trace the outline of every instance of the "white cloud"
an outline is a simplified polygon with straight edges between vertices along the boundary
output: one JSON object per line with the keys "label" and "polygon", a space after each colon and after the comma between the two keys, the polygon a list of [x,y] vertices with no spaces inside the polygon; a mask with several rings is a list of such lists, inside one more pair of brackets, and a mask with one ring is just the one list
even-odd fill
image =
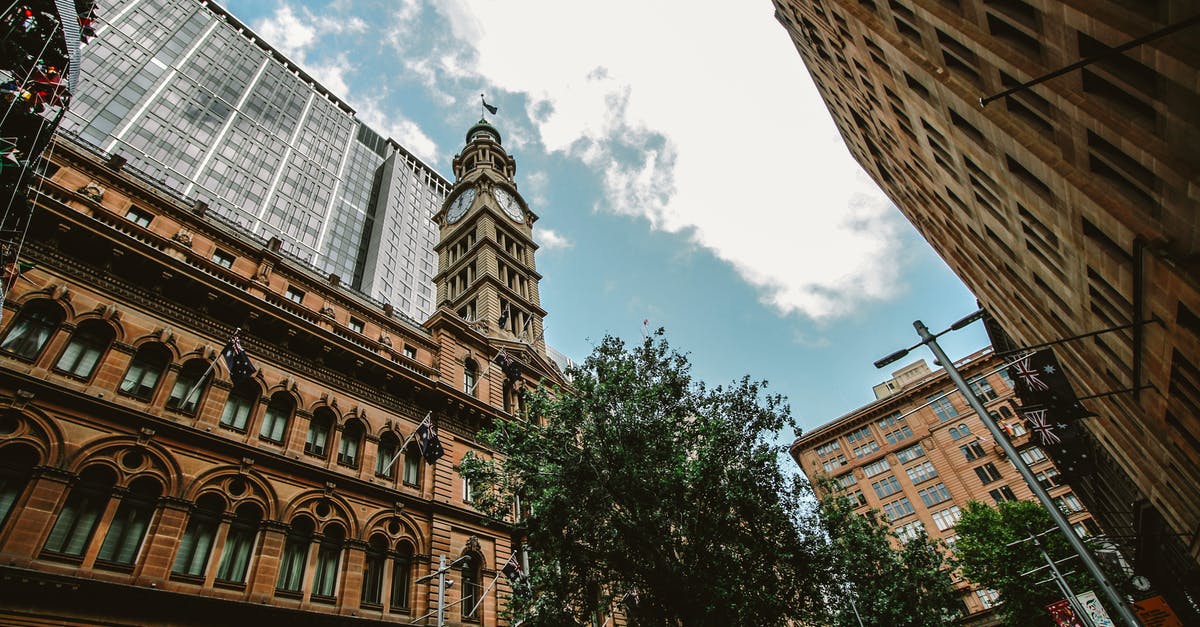
{"label": "white cloud", "polygon": [[[457,67],[511,93],[527,95],[530,115],[546,148],[574,155],[602,174],[606,195],[599,209],[647,218],[655,228],[687,234],[735,267],[744,278],[762,290],[763,300],[782,312],[825,318],[848,313],[859,301],[891,298],[899,287],[897,233],[902,220],[847,153],[799,57],[767,3],[701,1],[681,11],[676,3],[619,0],[587,5],[550,0],[456,0],[436,4],[461,42],[478,50],[438,61],[442,70]],[[587,25],[535,29],[531,25]]]}
{"label": "white cloud", "polygon": [[569,248],[573,245],[566,237],[553,230],[538,228],[535,232],[535,240],[543,250],[560,250]]}

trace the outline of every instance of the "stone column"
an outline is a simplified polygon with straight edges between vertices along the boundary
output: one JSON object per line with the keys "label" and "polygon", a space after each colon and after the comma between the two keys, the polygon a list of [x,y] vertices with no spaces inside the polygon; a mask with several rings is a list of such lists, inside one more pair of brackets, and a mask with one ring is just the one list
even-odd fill
{"label": "stone column", "polygon": [[164,497],[159,500],[157,523],[151,527],[146,540],[147,544],[142,550],[143,555],[138,573],[138,584],[164,581],[169,578],[174,558],[185,529],[191,504],[185,500],[173,497]]}
{"label": "stone column", "polygon": [[44,466],[35,468],[26,491],[28,495],[23,505],[13,513],[12,528],[0,545],[0,555],[7,557],[12,564],[25,566],[39,553],[61,504],[65,499],[70,487],[74,483],[75,475],[66,471],[51,467]]}
{"label": "stone column", "polygon": [[339,594],[339,601],[340,613],[346,614],[357,611],[361,604],[362,589],[365,560],[366,543],[360,540],[348,540],[344,546],[343,573],[341,590]]}
{"label": "stone column", "polygon": [[256,564],[248,576],[248,588],[251,593],[251,601],[257,601],[273,597],[276,586],[282,555],[288,531],[288,526],[278,521],[267,520],[262,523],[260,533],[261,537]]}

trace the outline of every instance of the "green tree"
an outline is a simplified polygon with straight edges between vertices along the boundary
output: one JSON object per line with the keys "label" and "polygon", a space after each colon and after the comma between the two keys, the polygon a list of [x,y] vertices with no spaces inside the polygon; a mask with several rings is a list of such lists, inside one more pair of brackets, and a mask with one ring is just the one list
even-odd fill
{"label": "green tree", "polygon": [[[1023,627],[1053,624],[1045,606],[1065,597],[1052,582],[1035,585],[1039,581],[1047,579],[1050,574],[1036,545],[1028,540],[1030,533],[1039,534],[1052,528],[1054,532],[1039,537],[1047,553],[1056,561],[1075,555],[1070,546],[1057,530],[1051,516],[1040,503],[1035,501],[1008,501],[994,507],[978,502],[969,503],[958,522],[955,563],[959,566],[964,577],[977,584],[997,591],[1002,603],[998,609],[1004,624]],[[1089,589],[1097,590],[1091,578],[1075,560],[1059,565],[1061,572],[1078,571],[1066,577],[1076,595]],[[1040,567],[1044,568],[1026,576],[1021,575]]]}
{"label": "green tree", "polygon": [[580,367],[569,370],[570,390],[536,391],[527,399],[527,417],[502,421],[482,437],[498,455],[491,459],[469,455],[459,469],[479,491],[475,507],[496,518],[510,517],[518,494],[523,513],[516,525],[531,554],[530,594],[515,596],[513,614],[527,625],[563,626],[589,624],[597,613],[636,589],[639,603],[623,603],[631,624],[649,626],[785,625],[791,620],[813,621],[821,612],[819,546],[815,534],[805,534],[805,486],[795,473],[784,475],[779,464],[781,448],[769,439],[793,423],[785,400],[746,378],[730,386],[710,388],[692,379],[687,358],[669,348],[661,330],[631,348],[617,338],[606,337]]}
{"label": "green tree", "polygon": [[899,540],[890,528],[880,523],[874,510],[866,516],[854,513],[852,504],[844,497],[832,492],[820,505],[821,522],[829,539],[827,550],[830,575],[827,596],[829,600],[830,622],[834,627],[858,627],[859,623],[868,627],[931,627],[951,624],[961,612],[963,606],[951,580],[944,545],[922,533],[897,547]]}

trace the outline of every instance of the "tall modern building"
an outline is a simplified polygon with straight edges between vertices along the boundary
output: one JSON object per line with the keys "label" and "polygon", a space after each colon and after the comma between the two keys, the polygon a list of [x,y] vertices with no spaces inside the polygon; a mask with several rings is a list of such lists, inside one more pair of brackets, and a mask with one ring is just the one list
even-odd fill
{"label": "tall modern building", "polygon": [[776,16],[800,52],[850,151],[1014,340],[1021,347],[1068,339],[1055,349],[1091,417],[1083,422],[1103,463],[1077,486],[1106,531],[1121,540],[1138,572],[1169,593],[1177,611],[1200,609],[1200,265],[1200,13],[1200,2],[1188,0],[775,0]]}
{"label": "tall modern building", "polygon": [[[513,590],[501,570],[511,560],[525,564],[519,526],[475,511],[471,486],[455,469],[465,455],[495,456],[477,434],[498,419],[520,417],[526,389],[566,383],[542,346],[532,224],[536,218],[514,185],[515,164],[494,127],[482,122],[473,127],[456,162],[452,201],[437,208],[439,308],[421,325],[282,252],[282,238],[259,239],[151,183],[99,152],[60,136],[54,141],[31,192],[33,219],[22,247],[23,275],[6,289],[0,346],[0,625],[275,625],[324,626],[443,624],[453,627],[500,627]],[[435,574],[441,564],[454,564],[444,597]],[[422,426],[434,428],[444,457],[430,452]],[[460,315],[467,305],[488,313],[485,319]]]}
{"label": "tall modern building", "polygon": [[[923,359],[897,370],[889,380],[875,387],[876,401],[806,433],[791,445],[791,455],[822,495],[821,478],[833,478],[835,488],[849,497],[859,513],[877,510],[903,542],[923,532],[952,546],[957,538],[955,526],[968,501],[996,503],[1012,500],[1031,500],[1036,498],[943,370],[932,372]],[[955,363],[974,391],[1081,537],[1096,535],[1099,530],[1088,511],[1030,432],[1023,420],[1002,358],[985,348]],[[963,624],[978,625],[998,624],[991,610],[997,599],[997,593],[959,578],[955,580],[968,616]]]}
{"label": "tall modern building", "polygon": [[61,131],[127,163],[165,189],[206,205],[209,211],[252,234],[281,240],[281,254],[305,262],[422,322],[433,312],[437,230],[430,219],[449,190],[449,182],[393,140],[380,136],[357,119],[354,111],[214,2],[197,0],[116,0],[105,3],[99,36],[83,49],[81,80]]}

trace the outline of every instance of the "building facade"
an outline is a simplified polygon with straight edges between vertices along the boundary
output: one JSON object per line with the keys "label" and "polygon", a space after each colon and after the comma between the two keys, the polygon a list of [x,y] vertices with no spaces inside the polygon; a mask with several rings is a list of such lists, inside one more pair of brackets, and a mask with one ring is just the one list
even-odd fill
{"label": "building facade", "polygon": [[[834,489],[844,492],[862,515],[877,509],[903,542],[923,533],[953,546],[956,539],[955,526],[968,501],[996,504],[1012,500],[1033,500],[1033,493],[943,370],[932,372],[923,359],[897,370],[891,379],[875,387],[877,401],[812,430],[793,442],[791,453],[820,496],[826,494],[821,479],[832,478]],[[1004,361],[987,349],[973,354],[956,363],[978,397],[1081,537],[1095,535],[1100,531],[1074,490],[1062,481],[1058,469],[1032,437],[1019,413],[1011,380],[1003,367]],[[991,609],[996,601],[996,593],[955,577],[970,624],[994,624]]]}
{"label": "building facade", "polygon": [[[422,581],[441,561],[470,557],[451,573],[446,625],[506,625],[501,615],[512,588],[499,572],[510,558],[523,559],[510,522],[487,519],[472,508],[471,488],[454,469],[465,453],[492,456],[475,434],[496,418],[519,413],[524,389],[563,380],[543,348],[531,227],[535,218],[513,187],[514,164],[493,127],[481,122],[460,155],[454,199],[470,195],[474,203],[439,208],[441,264],[438,307],[424,326],[283,254],[281,240],[234,228],[189,198],[171,194],[85,145],[58,137],[32,199],[36,209],[20,258],[36,264],[8,289],[0,332],[0,593],[0,623],[25,625],[432,624],[438,604],[437,579]],[[538,335],[459,316],[462,301],[472,299],[493,318],[501,301],[525,316]],[[413,435],[425,418],[435,427],[446,456],[427,463]],[[226,350],[236,335],[255,370],[243,377]],[[457,269],[466,262],[476,269],[459,284]]]}
{"label": "building facade", "polygon": [[[1055,351],[1092,416],[1084,423],[1097,455],[1107,461],[1076,487],[1096,509],[1102,527],[1120,541],[1138,571],[1171,594],[1172,604],[1200,611],[1200,294],[1196,261],[1200,252],[1200,116],[1200,4],[1193,0],[775,0],[776,16],[796,45],[851,152],[1017,344],[1027,346],[1092,334],[1057,346]],[[1087,62],[1033,85],[1023,85],[1081,60]]]}
{"label": "building facade", "polygon": [[310,264],[420,322],[434,311],[437,230],[429,218],[440,206],[451,184],[392,139],[381,137],[355,117],[355,111],[219,6],[207,0],[116,0],[106,3],[98,37],[83,48],[82,77],[60,131],[110,155],[117,155],[168,191],[207,204],[210,211],[257,236],[279,239],[281,254]]}

